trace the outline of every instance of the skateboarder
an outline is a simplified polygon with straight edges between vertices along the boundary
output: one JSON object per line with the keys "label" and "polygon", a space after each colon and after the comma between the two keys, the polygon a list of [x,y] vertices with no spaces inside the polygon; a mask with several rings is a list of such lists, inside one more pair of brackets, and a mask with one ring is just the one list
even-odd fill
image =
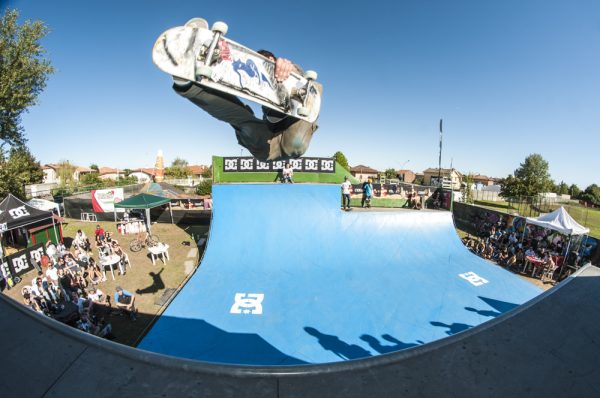
{"label": "skateboarder", "polygon": [[[263,117],[259,119],[254,114],[251,108],[244,104],[235,96],[218,92],[173,76],[174,83],[173,87],[176,92],[189,100],[215,118],[230,124],[234,128],[239,144],[245,147],[253,156],[262,161],[282,160],[299,157],[305,153],[311,140],[313,134],[317,128],[317,123],[310,123],[277,112],[263,106]],[[285,81],[293,71],[302,75],[300,68],[287,59],[275,57],[272,53],[265,50],[260,50],[262,55],[276,62],[275,71],[275,76],[278,81]],[[209,25],[200,19],[195,20],[195,24],[202,23],[204,29]],[[317,89],[322,92],[322,87],[316,82]]]}

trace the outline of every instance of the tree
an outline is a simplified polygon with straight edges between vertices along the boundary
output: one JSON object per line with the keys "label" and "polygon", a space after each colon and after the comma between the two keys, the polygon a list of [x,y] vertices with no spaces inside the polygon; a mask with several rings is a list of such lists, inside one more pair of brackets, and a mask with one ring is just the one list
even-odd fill
{"label": "tree", "polygon": [[4,198],[9,192],[25,200],[25,185],[41,183],[43,180],[43,172],[38,161],[34,157],[27,148],[23,147],[11,147],[7,160],[1,148],[0,149],[0,198]]}
{"label": "tree", "polygon": [[201,176],[206,179],[212,178],[212,166],[211,166],[207,168],[202,172]]}
{"label": "tree", "polygon": [[181,158],[178,157],[174,159],[171,165],[172,167],[187,168],[189,164],[188,163],[187,161]]}
{"label": "tree", "polygon": [[465,175],[463,183],[465,184],[463,190],[463,201],[466,203],[470,203],[470,204],[474,203],[472,188],[473,189],[474,182],[473,173],[469,173]]}
{"label": "tree", "polygon": [[67,160],[61,160],[58,164],[57,171],[56,169],[57,176],[59,180],[59,184],[61,187],[70,186],[75,186],[74,174],[76,167]]}
{"label": "tree", "polygon": [[188,166],[188,162],[185,160],[178,157],[172,161],[171,167],[167,167],[165,170],[165,175],[173,178],[180,179],[186,178],[191,175],[191,171]]}
{"label": "tree", "polygon": [[97,164],[92,164],[88,167],[93,170],[97,173],[99,173],[99,168]]}
{"label": "tree", "polygon": [[543,159],[541,155],[537,154],[532,154],[527,157],[524,162],[520,164],[520,167],[515,170],[514,175],[510,175],[501,182],[501,195],[506,198],[522,196],[532,197],[548,191],[551,187],[552,182],[548,171],[549,167],[548,162]]}
{"label": "tree", "polygon": [[341,151],[337,151],[333,156],[333,157],[338,164],[339,162],[340,166],[341,166],[348,171],[350,170],[350,169],[347,158],[345,156]]}
{"label": "tree", "polygon": [[561,181],[557,188],[559,189],[556,192],[556,193],[561,195],[565,195],[569,193],[569,186],[563,181]]}
{"label": "tree", "polygon": [[600,206],[600,188],[597,184],[592,184],[586,188],[584,192],[583,192],[579,195],[579,199],[580,199],[586,202],[591,203],[595,205]]}
{"label": "tree", "polygon": [[44,90],[49,75],[55,71],[49,61],[44,58],[45,50],[40,44],[40,40],[47,35],[49,29],[40,21],[27,21],[22,25],[17,25],[18,11],[9,9],[0,19],[0,148],[16,146],[23,146],[26,140],[21,122],[22,114],[30,107],[37,104],[38,95]]}
{"label": "tree", "polygon": [[397,174],[395,169],[393,168],[389,168],[384,171],[385,177],[385,178],[389,179],[393,179],[397,178]]}
{"label": "tree", "polygon": [[196,194],[201,195],[210,195],[212,192],[212,181],[208,179],[202,181],[197,185],[196,190]]}
{"label": "tree", "polygon": [[571,197],[572,198],[576,198],[581,194],[581,190],[576,184],[572,184],[569,188],[568,193]]}
{"label": "tree", "polygon": [[79,183],[84,186],[102,186],[104,182],[101,178],[100,179],[99,173],[95,172],[91,173],[87,173],[80,176]]}

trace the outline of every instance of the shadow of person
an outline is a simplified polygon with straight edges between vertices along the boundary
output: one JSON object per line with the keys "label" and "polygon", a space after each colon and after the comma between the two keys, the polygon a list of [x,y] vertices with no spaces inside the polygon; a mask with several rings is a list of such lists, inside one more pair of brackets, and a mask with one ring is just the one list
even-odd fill
{"label": "shadow of person", "polygon": [[370,352],[357,345],[349,344],[339,339],[337,336],[329,335],[322,333],[316,329],[311,327],[305,327],[304,330],[309,334],[317,338],[318,343],[326,350],[330,351],[337,356],[344,360],[364,358],[372,355]]}
{"label": "shadow of person", "polygon": [[417,339],[417,343],[406,343],[399,340],[388,334],[383,334],[381,337],[382,339],[387,341],[393,343],[393,345],[384,345],[376,338],[372,336],[367,334],[360,335],[360,339],[368,343],[371,348],[381,354],[398,351],[404,349],[414,347],[425,343]]}
{"label": "shadow of person", "polygon": [[501,313],[496,311],[486,310],[478,310],[474,308],[470,307],[465,307],[465,310],[469,311],[474,312],[482,316],[491,317],[496,317],[500,315],[501,315]]}
{"label": "shadow of person", "polygon": [[162,279],[160,274],[164,271],[164,267],[157,273],[151,272],[148,274],[152,277],[153,283],[149,286],[145,288],[136,290],[136,293],[140,295],[147,294],[152,294],[164,289],[165,289],[165,285]]}
{"label": "shadow of person", "polygon": [[441,322],[431,321],[430,324],[434,326],[448,328],[448,329],[445,333],[448,335],[452,335],[466,330],[472,327],[472,325],[470,325],[459,323],[446,324]]}

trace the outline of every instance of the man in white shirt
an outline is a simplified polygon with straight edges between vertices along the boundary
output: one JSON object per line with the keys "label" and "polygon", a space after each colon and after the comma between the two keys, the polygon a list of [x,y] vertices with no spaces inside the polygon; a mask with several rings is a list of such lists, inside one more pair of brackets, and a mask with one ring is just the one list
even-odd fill
{"label": "man in white shirt", "polygon": [[286,163],[285,167],[282,170],[282,177],[283,175],[282,182],[285,183],[293,183],[292,177],[293,175],[293,169],[290,164],[291,163]]}
{"label": "man in white shirt", "polygon": [[350,202],[351,184],[347,175],[344,179],[344,181],[341,185],[343,201],[343,209],[346,210],[350,210]]}

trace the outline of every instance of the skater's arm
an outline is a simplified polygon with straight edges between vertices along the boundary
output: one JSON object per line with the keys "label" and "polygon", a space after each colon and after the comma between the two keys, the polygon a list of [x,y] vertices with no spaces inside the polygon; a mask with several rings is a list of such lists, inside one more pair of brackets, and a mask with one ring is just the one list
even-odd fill
{"label": "skater's arm", "polygon": [[295,73],[300,74],[299,68],[293,63],[289,60],[284,58],[277,58],[275,68],[275,76],[277,80],[281,82],[286,80],[290,75],[291,73]]}

